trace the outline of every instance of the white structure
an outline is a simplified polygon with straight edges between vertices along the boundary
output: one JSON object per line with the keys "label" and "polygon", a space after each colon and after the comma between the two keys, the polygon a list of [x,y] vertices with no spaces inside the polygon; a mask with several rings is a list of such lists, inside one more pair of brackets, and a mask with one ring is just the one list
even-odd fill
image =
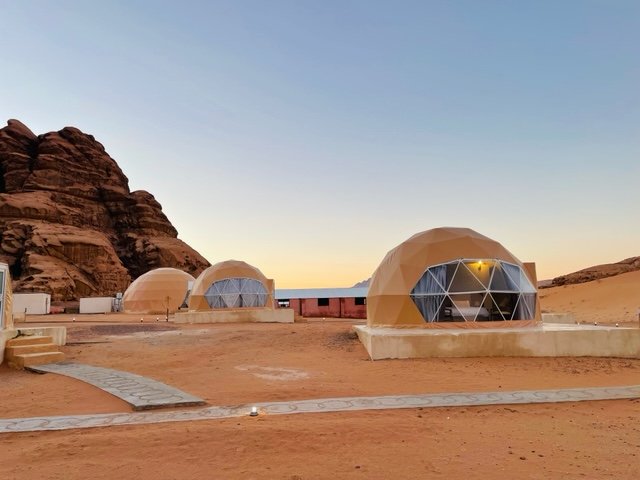
{"label": "white structure", "polygon": [[[0,263],[0,331],[10,326],[10,318],[4,318],[10,316],[9,310],[11,302],[11,282],[7,264]],[[0,362],[2,359],[0,356]]]}
{"label": "white structure", "polygon": [[90,297],[86,298],[80,298],[79,309],[79,314],[86,314],[109,313],[114,311],[114,304],[116,299],[112,297]]}
{"label": "white structure", "polygon": [[50,314],[50,294],[42,293],[13,293],[13,308],[12,310],[14,314],[26,313],[32,315]]}
{"label": "white structure", "polygon": [[11,281],[9,273],[8,265],[4,263],[0,263],[0,365],[4,359],[5,345],[7,340],[14,337],[16,335],[13,326],[13,322],[11,310],[12,297],[11,286]]}

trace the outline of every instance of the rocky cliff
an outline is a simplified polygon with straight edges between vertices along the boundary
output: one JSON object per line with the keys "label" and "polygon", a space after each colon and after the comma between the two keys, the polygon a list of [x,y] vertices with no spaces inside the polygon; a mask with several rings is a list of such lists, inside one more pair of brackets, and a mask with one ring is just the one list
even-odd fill
{"label": "rocky cliff", "polygon": [[82,296],[109,295],[124,291],[133,279],[151,269],[159,267],[175,267],[196,275],[210,264],[199,253],[177,238],[177,232],[162,211],[161,206],[150,193],[143,191],[130,192],[127,178],[116,163],[93,137],[71,127],[37,136],[18,120],[9,120],[7,126],[0,129],[0,260],[9,264],[14,283],[14,291],[51,292],[53,300],[73,300]]}
{"label": "rocky cliff", "polygon": [[611,264],[605,264],[589,267],[582,270],[555,278],[552,280],[550,285],[544,285],[550,287],[560,286],[564,285],[584,283],[629,272],[640,270],[640,257],[633,257]]}

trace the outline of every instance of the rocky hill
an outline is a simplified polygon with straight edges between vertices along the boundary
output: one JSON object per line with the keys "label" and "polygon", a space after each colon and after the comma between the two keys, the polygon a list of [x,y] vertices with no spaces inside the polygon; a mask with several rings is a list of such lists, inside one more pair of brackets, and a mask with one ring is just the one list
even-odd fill
{"label": "rocky hill", "polygon": [[370,281],[371,281],[371,277],[367,279],[359,282],[358,282],[351,287],[354,288],[358,288],[369,287]]}
{"label": "rocky hill", "polygon": [[586,268],[576,272],[554,278],[548,287],[552,287],[573,284],[577,284],[614,276],[634,271],[640,270],[640,257],[632,257],[615,263],[598,265]]}
{"label": "rocky hill", "polygon": [[73,300],[83,296],[110,295],[124,291],[133,279],[151,269],[159,267],[175,267],[196,275],[210,264],[199,253],[177,238],[177,232],[162,211],[161,205],[146,191],[130,191],[127,178],[116,163],[94,137],[71,127],[37,136],[18,120],[9,120],[7,126],[0,129],[0,260],[9,264],[15,290],[52,293],[52,300]]}

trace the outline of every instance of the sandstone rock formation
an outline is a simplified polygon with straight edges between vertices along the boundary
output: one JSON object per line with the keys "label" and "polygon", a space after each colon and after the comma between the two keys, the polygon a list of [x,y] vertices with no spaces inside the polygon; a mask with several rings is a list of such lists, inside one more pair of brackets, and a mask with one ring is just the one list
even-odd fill
{"label": "sandstone rock formation", "polygon": [[0,129],[0,260],[9,264],[14,282],[14,291],[50,292],[53,300],[73,300],[82,296],[109,295],[124,291],[133,279],[151,269],[159,267],[175,267],[196,275],[210,264],[199,253],[177,238],[177,232],[162,211],[161,206],[150,193],[143,191],[129,192],[128,180],[117,164],[94,137],[72,127],[37,136],[18,120],[9,120],[7,126]]}
{"label": "sandstone rock formation", "polygon": [[632,257],[615,263],[599,265],[586,268],[576,272],[554,278],[548,286],[551,287],[588,282],[629,272],[640,270],[640,257]]}

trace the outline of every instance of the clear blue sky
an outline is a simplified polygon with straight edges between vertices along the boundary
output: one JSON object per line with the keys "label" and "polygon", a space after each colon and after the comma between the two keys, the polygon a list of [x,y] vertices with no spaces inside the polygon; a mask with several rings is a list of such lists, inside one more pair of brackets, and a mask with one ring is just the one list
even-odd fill
{"label": "clear blue sky", "polygon": [[184,240],[213,262],[235,257],[256,265],[280,287],[346,286],[369,276],[387,251],[417,231],[444,225],[468,226],[498,240],[524,261],[536,261],[541,279],[595,264],[640,255],[640,4],[636,1],[277,1],[0,1],[0,111],[4,118],[18,118],[39,134],[73,124],[101,141],[129,178],[131,188],[153,192]]}

